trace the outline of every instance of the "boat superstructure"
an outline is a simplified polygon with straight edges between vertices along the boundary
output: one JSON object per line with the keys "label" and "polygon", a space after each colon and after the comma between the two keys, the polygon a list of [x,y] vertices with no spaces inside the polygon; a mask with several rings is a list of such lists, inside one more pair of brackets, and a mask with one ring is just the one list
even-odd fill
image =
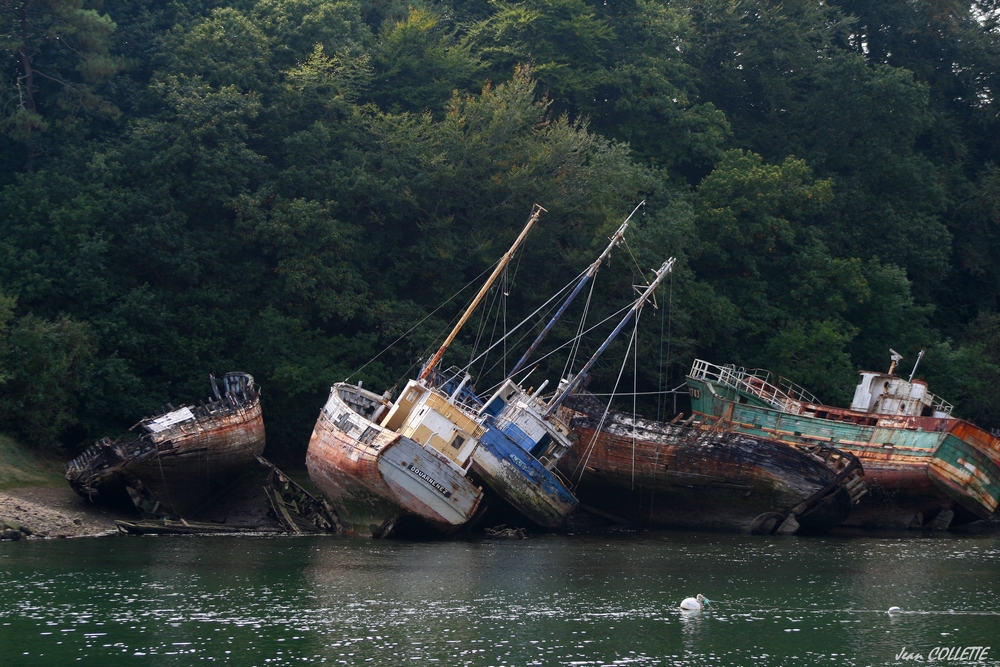
{"label": "boat superstructure", "polygon": [[1000,499],[1000,441],[990,433],[952,415],[952,406],[929,392],[924,381],[898,377],[893,373],[898,357],[895,353],[889,373],[862,371],[849,409],[825,405],[805,390],[763,370],[721,366],[696,359],[686,379],[693,409],[706,424],[739,432],[776,438],[795,445],[828,444],[856,456],[862,461],[870,493],[850,516],[847,523],[880,527],[948,527],[959,507],[979,518],[995,517]]}

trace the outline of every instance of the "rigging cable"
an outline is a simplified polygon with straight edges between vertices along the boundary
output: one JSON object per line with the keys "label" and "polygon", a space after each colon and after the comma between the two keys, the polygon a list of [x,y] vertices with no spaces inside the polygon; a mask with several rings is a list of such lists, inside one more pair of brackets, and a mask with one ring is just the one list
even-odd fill
{"label": "rigging cable", "polygon": [[[353,372],[344,381],[345,383],[350,381],[353,376],[359,373],[419,327],[442,308],[453,300],[460,294],[490,272],[501,260],[498,260],[456,292],[407,331],[401,335],[371,359]],[[404,375],[408,375],[409,371],[418,364],[414,363],[409,367]],[[450,321],[454,322],[457,316]]]}
{"label": "rigging cable", "polygon": [[[634,363],[633,378],[632,415],[632,490],[634,490],[635,484],[635,458],[636,436],[636,412],[637,373],[638,343],[638,327],[642,312],[641,310],[636,314],[632,339],[634,341],[633,356]],[[626,360],[628,355],[628,350],[626,350]]]}
{"label": "rigging cable", "polygon": [[[617,317],[630,309],[633,305],[627,305],[602,320],[582,333],[581,336],[585,336],[597,328]],[[536,361],[534,366],[532,366],[532,371],[542,361],[552,356],[559,351],[575,342],[578,338],[574,338],[567,341],[541,357]],[[487,371],[489,372],[496,368],[497,363]],[[499,387],[499,383],[490,388],[493,389]],[[484,393],[490,393],[488,391]]]}
{"label": "rigging cable", "polygon": [[[595,430],[592,438],[586,449],[585,454],[572,473],[571,478],[580,472],[577,484],[582,480],[583,471],[585,471],[598,437],[609,413],[612,400],[608,400],[603,413]],[[616,392],[627,364],[627,353],[621,367],[612,392]],[[632,336],[634,341],[635,331],[633,330]],[[629,345],[631,348],[631,339]]]}
{"label": "rigging cable", "polygon": [[[556,300],[560,298],[562,294],[572,287],[587,271],[584,271],[557,292],[520,323],[503,337],[507,338],[536,317],[540,313],[547,308],[551,311],[552,306]],[[498,341],[492,345],[481,353],[466,366],[463,370],[468,371],[474,363],[492,351],[501,341]],[[526,331],[518,341],[520,342],[529,334]],[[487,372],[491,372],[496,367],[495,363]]]}
{"label": "rigging cable", "polygon": [[560,377],[570,377],[571,370],[575,362],[584,333],[583,333],[592,300],[595,285],[597,281],[591,281],[590,287],[575,337],[571,339],[572,345]]}

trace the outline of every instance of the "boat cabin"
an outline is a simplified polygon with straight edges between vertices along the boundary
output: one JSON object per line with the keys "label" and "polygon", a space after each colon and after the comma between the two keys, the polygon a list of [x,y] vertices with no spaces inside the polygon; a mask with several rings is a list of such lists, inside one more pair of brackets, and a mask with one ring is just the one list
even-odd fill
{"label": "boat cabin", "polygon": [[463,469],[468,466],[470,457],[485,429],[475,420],[454,404],[453,397],[418,380],[410,380],[381,423],[382,427],[401,434],[423,445],[435,449]]}
{"label": "boat cabin", "polygon": [[546,421],[542,416],[548,407],[539,398],[547,385],[547,380],[536,390],[526,392],[512,380],[508,378],[480,410],[481,415],[493,417],[495,427],[548,468],[551,460],[552,466],[571,444],[569,437],[569,429],[557,419],[551,417]]}
{"label": "boat cabin", "polygon": [[953,406],[928,391],[927,384],[923,380],[907,381],[897,376],[881,372],[861,371],[859,380],[851,405],[851,410],[876,414],[890,414],[904,416],[918,416],[944,418],[950,418]]}

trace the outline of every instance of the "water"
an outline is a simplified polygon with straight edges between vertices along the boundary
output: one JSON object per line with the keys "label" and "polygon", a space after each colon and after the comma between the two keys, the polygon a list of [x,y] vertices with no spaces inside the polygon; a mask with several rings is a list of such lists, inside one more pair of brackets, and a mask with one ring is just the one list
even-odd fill
{"label": "water", "polygon": [[[324,663],[332,665],[888,665],[916,663],[895,657],[904,650],[928,660],[935,649],[992,646],[983,664],[1000,665],[1000,537],[927,536],[778,538],[682,533],[623,533],[603,536],[544,536],[522,541],[408,543],[331,538],[170,537],[81,539],[0,544],[0,665],[282,665]],[[680,599],[700,593],[715,601],[710,610],[694,614],[677,609]],[[903,608],[899,615],[885,613],[893,604]]]}

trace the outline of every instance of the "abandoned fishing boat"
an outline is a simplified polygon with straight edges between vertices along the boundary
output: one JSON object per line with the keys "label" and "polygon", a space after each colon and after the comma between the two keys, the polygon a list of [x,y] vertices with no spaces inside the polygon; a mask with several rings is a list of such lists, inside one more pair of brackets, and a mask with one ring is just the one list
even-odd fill
{"label": "abandoned fishing boat", "polygon": [[671,423],[650,420],[622,412],[610,411],[595,397],[585,394],[569,398],[562,413],[579,441],[560,462],[560,471],[575,483],[574,489],[586,511],[614,520],[651,527],[771,534],[818,533],[839,525],[849,515],[853,503],[864,491],[858,458],[822,443],[796,447],[773,439],[748,436],[721,429],[694,426],[677,418]]}
{"label": "abandoned fishing boat", "polygon": [[774,384],[768,371],[739,369],[732,366],[719,366],[696,359],[686,380],[693,409],[703,424],[736,432],[779,439],[797,445],[828,444],[861,459],[869,492],[844,524],[877,527],[945,529],[954,521],[996,518],[1000,491],[1000,440],[972,424],[952,416],[952,406],[928,392],[925,381],[897,377],[893,371],[901,357],[895,353],[888,373],[862,371],[850,409],[824,405],[803,389],[780,378]]}
{"label": "abandoned fishing boat", "polygon": [[388,392],[381,396],[345,382],[334,385],[318,418],[307,449],[306,464],[311,479],[324,496],[333,504],[348,534],[382,537],[452,531],[473,519],[483,500],[483,490],[469,474],[473,453],[488,430],[468,407],[462,406],[464,382],[453,393],[445,392],[442,381],[433,370],[454,338],[504,269],[544,209],[536,205],[524,228],[496,267],[439,350],[422,370],[419,378],[409,381],[393,403]]}
{"label": "abandoned fishing boat", "polygon": [[474,517],[482,499],[482,490],[466,476],[466,470],[458,462],[466,458],[481,432],[480,426],[431,387],[411,383],[390,408],[386,398],[345,382],[333,386],[312,433],[306,456],[306,464],[311,480],[335,508],[347,534],[381,537],[404,534],[443,533],[462,525]]}
{"label": "abandoned fishing boat", "polygon": [[[555,313],[489,399],[482,403],[476,395],[465,388],[471,377],[466,373],[456,387],[457,374],[445,375],[443,383],[455,403],[475,416],[485,429],[477,447],[472,450],[470,472],[526,518],[542,527],[557,527],[576,508],[578,501],[558,474],[556,464],[574,443],[569,428],[558,415],[559,407],[585,377],[591,366],[628,322],[639,312],[673,264],[673,258],[666,261],[605,342],[577,374],[561,381],[556,392],[544,398],[542,394],[549,381],[543,381],[537,390],[527,389],[513,379],[582,289],[594,276],[615,247],[621,244],[630,219],[642,204],[640,204],[619,227],[604,250],[590,266],[564,289],[572,288]],[[451,337],[423,371],[421,378],[433,378],[432,370]]]}
{"label": "abandoned fishing boat", "polygon": [[[559,419],[557,412],[558,402],[548,402],[541,396],[549,381],[543,381],[537,390],[525,390],[514,378],[583,288],[594,276],[615,247],[622,243],[631,218],[644,202],[633,210],[612,236],[608,245],[595,261],[571,283],[573,287],[556,312],[504,379],[500,386],[484,404],[470,391],[463,391],[463,387],[471,378],[467,373],[455,392],[459,404],[472,411],[486,428],[478,446],[472,451],[471,472],[526,518],[540,526],[557,527],[576,508],[578,501],[560,478],[555,468],[559,460],[573,443],[568,426]],[[422,373],[427,376],[441,355],[437,355]],[[570,394],[565,382],[560,384],[563,399]],[[629,311],[628,318],[640,307],[641,303]]]}
{"label": "abandoned fishing boat", "polygon": [[[672,258],[664,262],[653,279],[617,326],[595,353],[575,375],[562,381],[554,395],[546,402],[540,398],[545,382],[534,392],[526,392],[509,378],[481,409],[490,428],[473,455],[473,468],[494,490],[535,523],[550,527],[558,525],[579,502],[559,478],[555,469],[560,460],[573,445],[572,433],[559,413],[560,408],[576,389],[601,354],[647,301],[674,263]],[[511,374],[516,373],[540,340],[536,340]],[[557,319],[579,289],[575,289],[552,320]],[[544,336],[551,327],[552,321],[540,335]]]}
{"label": "abandoned fishing boat", "polygon": [[214,397],[195,406],[183,406],[160,415],[143,419],[130,430],[141,430],[139,437],[127,436],[114,440],[104,438],[67,464],[66,478],[77,493],[92,500],[113,503],[132,503],[145,515],[191,517],[210,499],[244,471],[265,448],[265,435],[260,403],[260,391],[249,374],[234,371],[221,378],[221,392],[215,378],[210,376]]}

